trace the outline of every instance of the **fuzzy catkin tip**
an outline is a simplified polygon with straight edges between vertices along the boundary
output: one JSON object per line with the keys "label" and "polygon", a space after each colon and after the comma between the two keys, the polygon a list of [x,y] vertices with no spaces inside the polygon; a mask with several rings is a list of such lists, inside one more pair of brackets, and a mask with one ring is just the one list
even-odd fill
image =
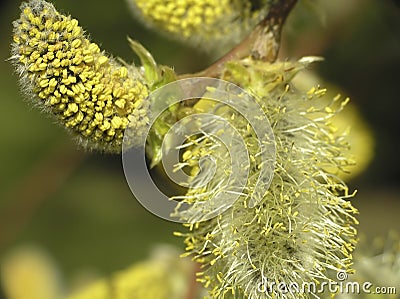
{"label": "fuzzy catkin tip", "polygon": [[138,70],[132,66],[123,66],[113,58],[104,53],[97,44],[91,42],[85,35],[77,20],[59,13],[52,4],[42,0],[32,0],[21,5],[21,14],[19,19],[13,22],[14,32],[12,47],[12,61],[20,77],[20,81],[23,91],[29,98],[33,98],[36,105],[43,110],[51,114],[78,139],[81,144],[91,149],[96,149],[109,152],[120,152],[124,131],[129,126],[134,126],[138,136],[142,136],[146,130],[148,119],[147,115],[149,106],[146,100],[148,93],[148,88]]}

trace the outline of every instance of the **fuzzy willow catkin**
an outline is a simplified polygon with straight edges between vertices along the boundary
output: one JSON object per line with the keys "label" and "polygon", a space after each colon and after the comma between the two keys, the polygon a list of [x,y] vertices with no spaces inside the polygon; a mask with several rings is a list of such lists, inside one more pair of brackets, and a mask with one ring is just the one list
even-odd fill
{"label": "fuzzy willow catkin", "polygon": [[[245,140],[251,163],[247,184],[242,193],[230,209],[213,219],[188,225],[189,232],[176,234],[185,238],[186,252],[204,266],[198,278],[208,289],[211,298],[247,298],[251,299],[272,298],[312,298],[311,293],[285,293],[276,288],[269,288],[270,283],[290,285],[296,284],[301,288],[303,283],[319,282],[332,278],[330,271],[351,271],[352,251],[356,242],[355,215],[357,211],[348,200],[353,196],[344,182],[337,176],[337,172],[346,169],[351,162],[347,157],[348,145],[344,135],[336,130],[331,120],[346,104],[337,97],[326,105],[317,100],[326,92],[322,89],[313,88],[306,94],[291,88],[290,82],[293,75],[304,67],[302,62],[266,63],[248,60],[228,63],[222,78],[238,85],[254,95],[271,123],[276,141],[276,161],[273,179],[268,190],[254,194],[255,183],[260,171],[260,154],[256,136],[249,129],[249,124],[236,112],[229,109],[217,109],[210,104],[207,111],[207,103],[199,103],[203,112],[214,111],[220,111],[219,115],[228,119]],[[215,138],[201,137],[186,146],[183,155],[183,165],[194,165],[191,173],[197,176],[183,200],[189,203],[208,200],[224,190],[229,172],[229,154],[224,147],[219,145]],[[198,170],[199,160],[208,155],[213,156],[216,162],[215,174],[207,174],[208,169]],[[250,207],[248,203],[254,196],[258,205]],[[205,184],[201,177],[209,179],[210,175],[214,178]]]}
{"label": "fuzzy willow catkin", "polygon": [[147,114],[149,105],[146,100],[148,93],[148,88],[143,78],[136,68],[122,65],[113,58],[101,51],[98,45],[90,41],[85,35],[77,20],[58,13],[52,4],[42,0],[32,0],[21,5],[21,17],[13,23],[14,31],[12,50],[12,59],[19,75],[23,91],[41,109],[51,114],[78,139],[81,144],[89,148],[112,152],[120,152],[124,130],[128,125],[136,127],[138,137],[144,134],[148,119]]}
{"label": "fuzzy willow catkin", "polygon": [[240,0],[223,0],[219,1],[207,0],[127,0],[133,11],[137,15],[143,20],[145,25],[149,26],[172,37],[195,44],[207,49],[211,48],[219,51],[229,45],[231,46],[240,41],[243,36],[250,31],[253,26],[265,16],[271,4],[280,0],[258,0],[254,1]]}

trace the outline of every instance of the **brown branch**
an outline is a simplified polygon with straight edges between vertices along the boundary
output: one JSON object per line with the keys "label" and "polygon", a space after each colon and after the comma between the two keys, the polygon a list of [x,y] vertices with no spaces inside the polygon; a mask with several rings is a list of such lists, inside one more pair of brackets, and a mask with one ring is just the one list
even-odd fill
{"label": "brown branch", "polygon": [[254,43],[252,48],[251,55],[253,59],[258,60],[269,62],[274,62],[277,58],[280,47],[281,35],[282,29],[285,22],[290,12],[293,8],[297,1],[298,0],[286,0],[284,1],[279,1],[276,5],[272,6],[266,18],[259,23],[256,29],[258,32],[257,37]]}
{"label": "brown branch", "polygon": [[242,42],[208,68],[196,74],[186,74],[179,77],[183,78],[195,76],[218,77],[224,68],[225,63],[229,61],[240,59],[250,56],[254,59],[269,62],[274,62],[277,58],[280,46],[281,33],[284,22],[298,0],[281,0],[271,7],[268,14]]}

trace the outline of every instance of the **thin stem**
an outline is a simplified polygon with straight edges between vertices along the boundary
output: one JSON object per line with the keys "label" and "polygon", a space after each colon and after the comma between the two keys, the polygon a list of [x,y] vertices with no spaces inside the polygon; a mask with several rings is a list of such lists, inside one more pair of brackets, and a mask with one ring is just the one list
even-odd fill
{"label": "thin stem", "polygon": [[277,58],[280,47],[281,36],[281,32],[284,24],[290,12],[293,8],[297,1],[298,0],[287,0],[285,1],[279,1],[276,5],[272,6],[266,18],[259,23],[256,29],[257,31],[257,37],[253,45],[251,53],[250,53],[253,59],[258,60],[269,62],[274,62]]}

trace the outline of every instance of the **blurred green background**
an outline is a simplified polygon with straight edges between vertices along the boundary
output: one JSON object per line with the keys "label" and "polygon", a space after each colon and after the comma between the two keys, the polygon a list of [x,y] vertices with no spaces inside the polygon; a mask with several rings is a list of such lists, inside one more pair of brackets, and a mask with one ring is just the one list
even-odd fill
{"label": "blurred green background", "polygon": [[[19,245],[32,244],[44,248],[56,261],[66,281],[72,281],[76,275],[85,270],[103,275],[122,268],[146,257],[150,248],[156,243],[171,243],[183,248],[181,240],[172,236],[172,231],[181,230],[181,226],[160,219],[146,211],[133,197],[124,178],[120,156],[86,152],[76,146],[63,129],[53,124],[51,120],[30,105],[29,99],[23,99],[17,83],[18,77],[7,60],[12,34],[12,21],[19,16],[19,1],[2,1],[0,17],[0,97],[1,101],[0,118],[0,260]],[[304,55],[321,55],[327,59],[314,68],[324,80],[339,86],[359,109],[375,139],[374,158],[367,170],[349,183],[351,188],[360,190],[353,204],[360,210],[360,231],[368,236],[385,235],[391,228],[400,231],[400,136],[398,126],[400,107],[400,10],[394,1],[352,0],[301,1],[292,12],[284,31],[281,59],[298,58]],[[159,63],[173,66],[178,73],[199,71],[212,62],[212,54],[185,46],[147,29],[132,16],[124,0],[110,1],[99,0],[67,1],[53,1],[58,9],[75,17],[94,40],[110,53],[129,62],[136,59],[126,43],[127,35],[140,41],[154,56]]]}

